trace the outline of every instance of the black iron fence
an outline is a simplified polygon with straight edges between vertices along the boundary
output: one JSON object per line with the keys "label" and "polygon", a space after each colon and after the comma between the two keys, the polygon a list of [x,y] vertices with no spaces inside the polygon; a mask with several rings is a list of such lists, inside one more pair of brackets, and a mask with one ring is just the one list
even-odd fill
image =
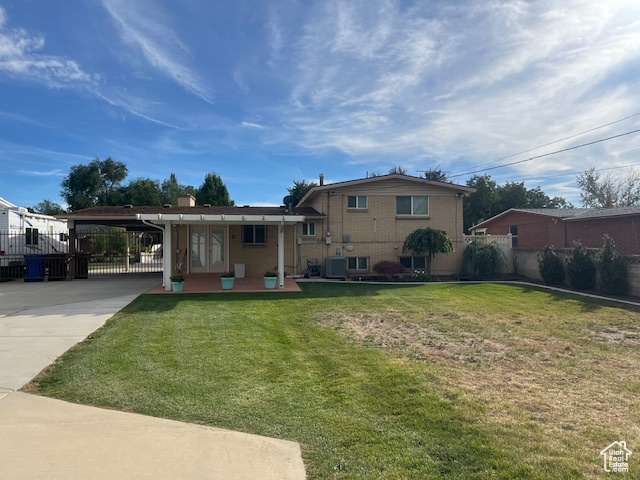
{"label": "black iron fence", "polygon": [[133,273],[161,272],[163,263],[162,240],[162,232],[135,232],[114,228],[91,231],[78,231],[74,237],[65,232],[53,233],[0,233],[0,279],[21,279],[37,281],[46,278],[53,280]]}

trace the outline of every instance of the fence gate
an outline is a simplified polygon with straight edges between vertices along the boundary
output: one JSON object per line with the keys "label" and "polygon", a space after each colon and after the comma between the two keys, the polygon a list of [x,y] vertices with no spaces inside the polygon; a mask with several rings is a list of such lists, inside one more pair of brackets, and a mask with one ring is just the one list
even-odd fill
{"label": "fence gate", "polygon": [[67,232],[47,233],[40,233],[36,230],[28,233],[0,233],[0,280],[17,279],[23,278],[28,281],[57,280],[132,273],[161,272],[163,267],[162,253],[162,231],[126,231],[122,228],[114,228],[91,231],[82,230],[76,233],[75,254],[72,254],[71,241]]}
{"label": "fence gate", "polygon": [[131,273],[140,273],[161,272],[163,267],[162,232],[158,231],[126,231],[120,228],[111,228],[92,231],[76,231],[76,277],[80,278]]}

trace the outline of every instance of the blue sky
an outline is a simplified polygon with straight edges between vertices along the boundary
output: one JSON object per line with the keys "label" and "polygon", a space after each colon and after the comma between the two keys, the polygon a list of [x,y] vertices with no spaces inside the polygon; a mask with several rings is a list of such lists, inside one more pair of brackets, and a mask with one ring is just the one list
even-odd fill
{"label": "blue sky", "polygon": [[[47,198],[59,202],[60,182],[72,165],[110,156],[127,164],[131,176],[163,180],[175,171],[181,183],[199,186],[207,172],[218,172],[238,204],[278,204],[294,180],[315,180],[321,171],[329,182],[365,177],[367,171],[384,172],[398,164],[414,175],[437,166],[454,175],[554,151],[640,128],[640,44],[640,1],[626,1],[391,1],[323,0],[319,1],[95,0],[0,0],[0,197],[27,207]],[[640,132],[565,153],[488,172],[499,182],[524,180],[529,188],[540,185],[550,195],[562,195],[579,205],[574,175],[557,176],[572,172],[640,163]],[[501,158],[571,136],[564,140],[497,162]],[[577,134],[626,117],[632,117],[581,135]],[[629,175],[629,169],[619,169],[615,175]],[[453,178],[463,184],[469,174]]]}

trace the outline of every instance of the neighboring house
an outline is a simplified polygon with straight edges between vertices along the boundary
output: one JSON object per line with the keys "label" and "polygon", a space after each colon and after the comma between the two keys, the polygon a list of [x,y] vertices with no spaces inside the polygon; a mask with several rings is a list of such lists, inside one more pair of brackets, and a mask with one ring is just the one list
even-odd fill
{"label": "neighboring house", "polygon": [[513,235],[513,247],[543,249],[547,244],[556,248],[571,248],[577,240],[585,246],[592,248],[602,248],[602,235],[607,234],[613,238],[618,253],[627,255],[640,254],[640,206],[593,209],[510,209],[470,228],[474,234]]}
{"label": "neighboring house", "polygon": [[[459,272],[463,247],[463,195],[473,192],[472,188],[402,175],[392,174],[383,176],[324,185],[320,176],[320,186],[313,188],[295,207],[197,206],[191,195],[181,196],[177,206],[153,207],[146,206],[94,207],[63,215],[68,220],[71,236],[75,238],[75,229],[84,224],[98,224],[125,227],[132,230],[159,229],[163,231],[163,252],[171,252],[163,257],[164,285],[169,288],[169,276],[179,268],[185,273],[217,273],[233,270],[236,264],[244,265],[247,277],[259,277],[269,270],[278,270],[279,282],[282,286],[285,274],[303,274],[307,266],[307,260],[314,259],[323,267],[326,257],[342,256],[347,258],[348,274],[354,275],[371,273],[374,264],[382,260],[400,261],[409,269],[425,267],[424,257],[415,257],[402,253],[402,245],[408,234],[418,228],[430,227],[446,231],[454,244],[455,252],[436,256],[431,269],[434,274],[451,274]],[[168,228],[172,235],[164,235]]]}

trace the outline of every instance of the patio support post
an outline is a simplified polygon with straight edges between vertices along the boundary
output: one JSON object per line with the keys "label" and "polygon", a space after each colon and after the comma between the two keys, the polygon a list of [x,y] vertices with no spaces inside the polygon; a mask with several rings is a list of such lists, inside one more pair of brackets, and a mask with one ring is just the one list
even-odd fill
{"label": "patio support post", "polygon": [[284,288],[284,248],[285,244],[284,239],[284,223],[280,223],[278,226],[278,278],[279,288]]}
{"label": "patio support post", "polygon": [[172,274],[172,238],[171,226],[170,222],[164,224],[163,235],[163,248],[162,252],[163,256],[163,283],[165,291],[171,291],[171,285],[170,278]]}
{"label": "patio support post", "polygon": [[129,232],[125,230],[125,271],[129,273],[130,265],[130,234]]}

